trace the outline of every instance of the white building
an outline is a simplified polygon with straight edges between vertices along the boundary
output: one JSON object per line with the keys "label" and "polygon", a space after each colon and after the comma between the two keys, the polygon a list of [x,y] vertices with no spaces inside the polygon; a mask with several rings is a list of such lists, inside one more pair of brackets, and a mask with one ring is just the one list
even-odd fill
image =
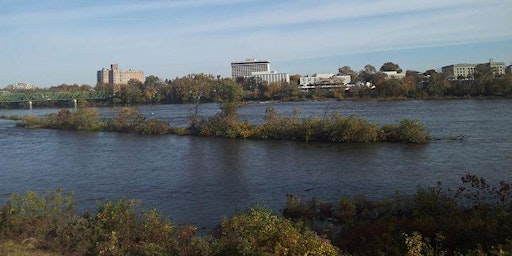
{"label": "white building", "polygon": [[[469,64],[466,63],[462,64],[454,64],[442,67],[442,72],[449,75],[452,79],[463,78],[472,78],[475,71],[475,67],[480,64]],[[497,75],[501,75],[505,74],[506,67],[504,62],[495,62],[492,58],[486,63],[480,63],[488,66],[492,70],[493,74]]]}
{"label": "white building", "polygon": [[27,83],[19,83],[15,84],[9,85],[5,88],[8,90],[32,90],[36,88],[35,86]]}
{"label": "white building", "polygon": [[267,61],[259,61],[255,59],[247,59],[244,61],[236,62],[232,62],[231,65],[232,73],[232,77],[234,80],[240,77],[249,77],[251,76],[253,72],[270,72],[270,63]]}
{"label": "white building", "polygon": [[261,78],[260,79],[269,83],[278,82],[285,82],[290,83],[290,75],[287,73],[279,73],[275,71],[266,71],[262,72],[252,72],[251,75],[253,77]]}
{"label": "white building", "polygon": [[476,64],[458,63],[460,64],[455,64],[447,66],[442,67],[442,72],[450,75],[451,77],[456,78],[462,77],[467,78],[472,77],[473,74],[476,66]]}
{"label": "white building", "polygon": [[405,77],[405,73],[399,73],[396,71],[382,71],[381,73],[385,74],[390,78],[401,79]]}
{"label": "white building", "polygon": [[325,88],[329,88],[347,86],[351,81],[350,75],[345,75],[325,74],[315,74],[311,76],[304,76],[300,77],[300,89],[309,89],[318,87]]}

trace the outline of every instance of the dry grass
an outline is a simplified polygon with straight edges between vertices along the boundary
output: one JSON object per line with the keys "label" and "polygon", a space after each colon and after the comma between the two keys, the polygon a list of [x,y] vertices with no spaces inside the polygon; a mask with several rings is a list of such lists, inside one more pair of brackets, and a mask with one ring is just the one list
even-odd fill
{"label": "dry grass", "polygon": [[36,249],[34,244],[38,242],[33,239],[27,239],[22,242],[17,242],[12,240],[0,241],[0,255],[11,256],[56,256],[60,254],[52,253]]}

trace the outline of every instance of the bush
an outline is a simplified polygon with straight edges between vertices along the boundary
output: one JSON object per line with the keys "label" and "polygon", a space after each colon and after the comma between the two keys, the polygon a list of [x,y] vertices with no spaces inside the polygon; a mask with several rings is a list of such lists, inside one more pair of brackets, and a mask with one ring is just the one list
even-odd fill
{"label": "bush", "polygon": [[332,243],[341,249],[355,255],[406,255],[417,255],[420,251],[429,255],[466,255],[507,255],[512,253],[512,190],[509,183],[501,182],[493,187],[483,179],[469,174],[462,178],[464,185],[456,190],[445,189],[439,184],[430,188],[419,188],[413,196],[398,195],[393,198],[371,201],[363,197],[343,198],[333,205],[314,199],[303,201],[292,195],[287,195],[288,203],[282,214],[289,219],[302,222],[322,236],[331,238]]}
{"label": "bush", "polygon": [[93,253],[96,255],[126,255],[130,254],[141,255],[165,255],[176,254],[178,250],[178,244],[176,238],[176,230],[170,222],[162,220],[157,211],[142,211],[142,215],[138,214],[137,201],[121,199],[117,202],[107,202],[101,205],[96,216],[93,220],[95,247]]}
{"label": "bush", "polygon": [[430,138],[428,133],[422,124],[417,120],[402,119],[399,124],[396,131],[397,137],[400,142],[411,143],[424,143],[429,142]]}
{"label": "bush", "polygon": [[52,193],[43,193],[39,195],[33,191],[29,191],[23,196],[12,194],[7,203],[1,208],[0,221],[0,229],[2,236],[13,237],[21,240],[30,239],[34,241],[34,246],[44,248],[51,248],[56,249],[60,248],[60,244],[55,242],[55,238],[58,234],[60,228],[74,221],[75,212],[74,203],[71,195],[64,196],[60,190]]}
{"label": "bush", "polygon": [[327,240],[319,237],[313,232],[293,224],[291,221],[284,219],[275,215],[268,210],[263,208],[255,208],[243,213],[237,215],[230,219],[224,219],[219,229],[214,236],[216,240],[215,251],[215,255],[338,255],[338,250]]}

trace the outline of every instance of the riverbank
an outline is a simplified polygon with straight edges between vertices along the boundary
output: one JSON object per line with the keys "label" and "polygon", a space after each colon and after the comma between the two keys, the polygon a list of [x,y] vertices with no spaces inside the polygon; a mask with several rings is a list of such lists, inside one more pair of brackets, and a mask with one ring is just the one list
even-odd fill
{"label": "riverbank", "polygon": [[373,202],[362,196],[352,198],[340,197],[337,202],[331,203],[318,199],[303,201],[298,197],[288,194],[288,203],[280,215],[260,206],[251,208],[222,220],[216,229],[203,236],[196,235],[197,227],[189,225],[178,226],[160,216],[159,211],[141,209],[138,200],[102,201],[96,210],[79,216],[74,208],[73,196],[59,191],[41,193],[29,192],[23,195],[12,194],[6,204],[0,207],[0,253],[19,249],[19,245],[29,246],[28,251],[34,250],[35,255],[125,255],[129,254],[152,255],[245,255],[250,254],[283,255],[374,255],[378,254],[395,255],[506,255],[512,252],[512,192],[510,184],[504,181],[493,185],[477,175],[467,174],[461,178],[462,184],[458,189],[445,188],[439,183],[436,187],[419,188],[413,196],[398,195]]}

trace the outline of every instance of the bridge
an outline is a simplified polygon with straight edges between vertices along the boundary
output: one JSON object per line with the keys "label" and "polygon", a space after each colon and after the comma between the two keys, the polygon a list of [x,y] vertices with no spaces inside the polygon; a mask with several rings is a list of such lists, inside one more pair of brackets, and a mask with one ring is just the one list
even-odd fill
{"label": "bridge", "polygon": [[0,103],[5,103],[28,102],[30,107],[32,109],[32,102],[43,101],[73,101],[76,107],[77,100],[97,100],[106,99],[111,96],[105,91],[98,91],[90,90],[88,91],[62,92],[63,91],[53,92],[44,92],[46,91],[38,92],[20,92],[0,91]]}

